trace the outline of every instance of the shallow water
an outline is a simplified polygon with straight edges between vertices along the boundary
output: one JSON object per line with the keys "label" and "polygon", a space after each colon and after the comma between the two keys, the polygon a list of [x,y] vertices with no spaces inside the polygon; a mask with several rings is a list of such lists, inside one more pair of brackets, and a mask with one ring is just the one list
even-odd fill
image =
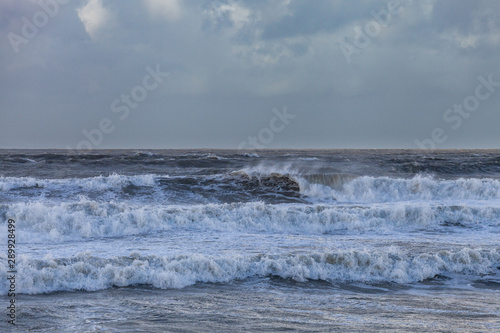
{"label": "shallow water", "polygon": [[46,295],[22,295],[19,299],[22,305],[19,315],[19,329],[35,332],[45,332],[57,327],[60,332],[179,332],[207,331],[230,332],[239,331],[248,332],[283,331],[328,332],[335,331],[342,332],[377,331],[400,332],[492,332],[500,330],[498,294],[472,289],[441,289],[438,282],[415,289],[396,285],[331,284],[323,282],[297,282],[270,277],[222,284],[200,284],[182,289],[161,290],[138,286],[122,288],[113,288],[95,292],[59,292]]}

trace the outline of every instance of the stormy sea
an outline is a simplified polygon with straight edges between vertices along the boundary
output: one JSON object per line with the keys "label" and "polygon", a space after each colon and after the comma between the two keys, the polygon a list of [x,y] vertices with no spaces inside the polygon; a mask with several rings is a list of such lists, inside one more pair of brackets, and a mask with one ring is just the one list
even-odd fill
{"label": "stormy sea", "polygon": [[[254,151],[210,150],[98,150],[80,154],[62,150],[0,150],[0,309],[0,332],[12,329],[9,306],[15,301],[15,329],[24,332],[270,332],[280,331],[337,332],[491,332],[500,331],[500,150],[419,151],[415,150],[276,150]],[[8,241],[15,237],[15,250]]]}

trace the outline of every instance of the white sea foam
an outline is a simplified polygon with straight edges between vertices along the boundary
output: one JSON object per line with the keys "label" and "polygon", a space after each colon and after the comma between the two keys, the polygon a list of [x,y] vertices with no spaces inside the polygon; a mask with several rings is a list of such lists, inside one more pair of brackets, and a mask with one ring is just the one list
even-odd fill
{"label": "white sea foam", "polygon": [[208,159],[223,160],[227,160],[228,158],[217,155],[212,153],[207,153],[209,154],[205,154],[201,156],[204,159]]}
{"label": "white sea foam", "polygon": [[[0,206],[0,215],[3,219],[12,218],[18,222],[19,232],[23,239],[34,243],[45,242],[50,243],[75,239],[99,237],[111,237],[153,233],[181,227],[200,228],[222,231],[227,230],[240,231],[320,234],[348,231],[364,232],[373,231],[381,232],[394,230],[405,231],[423,228],[433,230],[440,228],[459,231],[464,228],[498,228],[500,224],[500,206],[476,205],[441,205],[425,202],[407,202],[365,206],[361,205],[318,205],[292,204],[272,205],[259,202],[253,203],[217,204],[182,206],[160,205],[132,205],[127,203],[101,202],[85,199],[79,201],[50,204],[39,202],[5,204]],[[0,235],[4,233],[2,228]]]}
{"label": "white sea foam", "polygon": [[[357,282],[376,283],[381,282],[416,283],[439,275],[451,277],[458,275],[468,276],[476,279],[485,274],[491,275],[493,280],[500,263],[500,254],[497,249],[488,250],[465,248],[454,251],[440,251],[436,253],[409,254],[395,247],[391,247],[384,250],[371,251],[365,250],[340,250],[321,253],[270,255],[234,255],[211,256],[197,254],[170,256],[142,256],[138,253],[133,253],[127,257],[102,258],[94,256],[88,251],[69,258],[53,258],[49,256],[42,259],[35,259],[21,254],[17,262],[16,288],[19,293],[36,294],[68,290],[98,290],[116,286],[121,287],[142,284],[164,289],[171,288],[181,288],[201,282],[221,283],[252,277],[276,276],[297,281],[316,280],[335,282]],[[0,269],[0,282],[1,294],[7,294],[7,269],[3,264]]]}
{"label": "white sea foam", "polygon": [[239,155],[246,157],[250,157],[259,158],[260,156],[256,153],[242,153]]}
{"label": "white sea foam", "polygon": [[279,175],[293,179],[299,185],[301,193],[312,198],[334,199],[338,201],[349,202],[364,202],[368,203],[416,200],[500,200],[500,180],[489,178],[462,178],[450,180],[436,179],[431,176],[417,175],[411,178],[393,178],[389,177],[357,176],[351,174],[333,173],[328,174],[318,173],[313,170],[306,170],[302,167],[299,169],[292,165],[285,165],[279,168],[262,165],[240,170],[239,172],[248,176],[259,178]]}
{"label": "white sea foam", "polygon": [[[126,186],[131,184],[137,186],[155,186],[157,175],[148,174],[142,175],[125,176],[125,175],[112,174],[108,176],[101,176],[86,178],[51,179],[38,179],[31,177],[0,177],[0,191],[7,191],[18,188],[32,187],[53,188],[59,188],[63,187],[72,188],[80,188],[89,191],[101,191],[114,189]],[[164,178],[169,176],[160,176]]]}
{"label": "white sea foam", "polygon": [[[500,181],[496,179],[462,178],[451,180],[434,179],[433,177],[419,175],[409,179],[399,178],[363,176],[359,177],[349,174],[300,173],[290,167],[274,171],[264,167],[258,167],[234,172],[230,175],[205,176],[207,190],[214,184],[222,181],[225,176],[233,177],[238,175],[249,178],[276,178],[277,182],[286,180],[297,183],[300,189],[300,193],[312,199],[331,200],[346,202],[371,203],[409,201],[469,200],[500,200]],[[30,177],[0,177],[0,192],[7,192],[11,190],[35,187],[72,193],[79,193],[83,191],[87,193],[100,192],[120,189],[130,185],[159,189],[158,179],[168,178],[167,175],[156,175],[150,174],[129,176],[113,174],[112,175],[87,178],[53,179],[38,179]]]}
{"label": "white sea foam", "polygon": [[332,195],[343,201],[380,202],[416,200],[496,200],[500,199],[500,181],[496,179],[482,179],[472,178],[466,179],[462,178],[454,180],[437,180],[431,177],[417,176],[410,179],[393,178],[385,177],[374,177],[363,176],[354,179],[343,185],[342,191],[333,191]]}

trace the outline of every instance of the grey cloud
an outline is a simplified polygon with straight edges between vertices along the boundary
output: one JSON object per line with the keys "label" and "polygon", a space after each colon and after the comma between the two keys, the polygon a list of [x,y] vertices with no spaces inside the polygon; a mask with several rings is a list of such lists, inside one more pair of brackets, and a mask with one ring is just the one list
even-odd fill
{"label": "grey cloud", "polygon": [[[500,81],[496,63],[500,43],[498,2],[415,1],[401,0],[403,12],[395,16],[388,27],[382,27],[379,34],[348,63],[339,47],[341,41],[353,42],[356,37],[354,29],[374,20],[371,12],[386,9],[388,1],[232,1],[180,2],[182,8],[177,19],[152,14],[142,2],[102,1],[102,5],[111,16],[94,37],[88,35],[76,11],[89,2],[83,0],[61,5],[60,12],[15,54],[7,38],[10,32],[20,33],[24,17],[30,18],[40,7],[30,1],[4,1],[0,6],[0,142],[3,147],[59,147],[74,146],[84,138],[81,130],[95,128],[103,117],[112,119],[117,129],[105,137],[100,147],[215,147],[234,148],[249,135],[257,132],[270,121],[271,109],[286,107],[298,117],[268,146],[298,148],[415,147],[414,140],[424,138],[436,127],[446,128],[450,138],[442,148],[472,146],[494,146],[500,137],[491,127],[498,119],[496,106],[500,100],[500,91],[494,93],[460,129],[452,131],[442,117],[444,111],[473,92],[479,75],[492,74]],[[171,75],[121,122],[110,109],[111,103],[140,83],[146,73],[145,68],[157,64]]]}

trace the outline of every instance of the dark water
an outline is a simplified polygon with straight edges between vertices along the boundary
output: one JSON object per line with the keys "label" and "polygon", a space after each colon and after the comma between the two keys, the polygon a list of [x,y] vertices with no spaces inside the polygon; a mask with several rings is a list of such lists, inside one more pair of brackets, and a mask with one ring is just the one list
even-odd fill
{"label": "dark water", "polygon": [[[366,331],[479,332],[500,330],[500,151],[329,150],[240,152],[236,151],[150,150],[101,150],[75,156],[63,151],[4,150],[0,152],[0,234],[7,245],[7,219],[16,220],[17,262],[17,323],[21,331],[107,332],[220,331]],[[1,256],[0,281],[3,304],[8,304],[6,244]],[[0,327],[9,328],[5,319]]]}

